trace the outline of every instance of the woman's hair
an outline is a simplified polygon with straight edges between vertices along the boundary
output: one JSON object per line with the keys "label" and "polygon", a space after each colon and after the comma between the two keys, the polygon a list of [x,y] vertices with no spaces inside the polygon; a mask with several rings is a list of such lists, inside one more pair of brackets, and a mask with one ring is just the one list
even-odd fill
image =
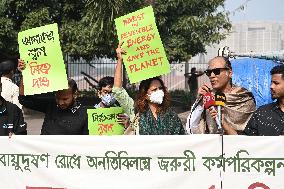
{"label": "woman's hair", "polygon": [[157,80],[161,83],[162,89],[164,93],[164,96],[162,104],[158,105],[158,112],[165,112],[170,106],[170,95],[168,91],[160,77],[154,77],[156,78],[152,78],[145,80],[144,80],[140,83],[139,88],[138,94],[136,95],[136,99],[135,108],[138,113],[144,113],[146,112],[148,107],[147,92],[152,82],[152,81]]}

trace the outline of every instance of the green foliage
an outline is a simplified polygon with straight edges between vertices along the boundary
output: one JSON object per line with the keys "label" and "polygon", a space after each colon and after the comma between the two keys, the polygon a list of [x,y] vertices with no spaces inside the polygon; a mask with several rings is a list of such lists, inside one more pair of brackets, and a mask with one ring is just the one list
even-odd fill
{"label": "green foliage", "polygon": [[213,43],[217,43],[225,37],[225,32],[231,29],[231,25],[228,19],[228,16],[224,11],[220,9],[224,4],[224,0],[207,0],[203,1],[197,0],[189,0],[185,1],[177,0],[155,0],[154,7],[158,28],[167,53],[170,60],[187,60],[199,53],[205,53],[205,47]]}
{"label": "green foliage", "polygon": [[116,57],[115,50],[116,46],[117,48],[118,43],[115,26],[114,19],[134,11],[142,7],[144,1],[138,0],[87,0],[87,12],[84,18],[89,24],[90,28],[90,34],[93,38],[87,42],[92,45],[94,54],[99,57],[107,56],[108,57]]}
{"label": "green foliage", "polygon": [[221,8],[226,0],[207,0],[203,1],[197,0],[150,0],[146,1],[136,0],[64,0],[60,1],[54,0],[1,0],[0,4],[0,52],[3,54],[18,55],[17,32],[31,28],[53,23],[58,23],[60,35],[62,50],[75,58],[82,57],[89,60],[95,57],[115,57],[115,49],[118,42],[114,23],[114,19],[143,7],[148,6],[150,2],[154,8],[158,28],[169,59],[172,61],[187,60],[198,53],[205,52],[205,46],[218,42],[224,38],[225,34],[231,27],[227,14]]}
{"label": "green foliage", "polygon": [[0,17],[0,59],[1,61],[1,57],[9,57],[11,53],[12,52],[16,52],[17,50],[16,46],[10,44],[17,44],[16,37],[16,31],[13,30],[14,26],[14,24],[10,19],[2,17]]}
{"label": "green foliage", "polygon": [[[0,24],[1,22],[0,31],[0,39],[3,35],[4,40],[1,40],[0,47],[0,52],[5,55],[9,54],[14,56],[18,56],[18,51],[17,36],[18,32],[28,29],[54,23],[58,23],[60,31],[60,35],[61,39],[67,35],[69,31],[61,30],[65,26],[71,25],[75,22],[81,22],[83,18],[85,9],[85,5],[84,0],[64,0],[60,1],[54,0],[12,0],[6,1],[2,0],[0,4]],[[78,48],[76,44],[77,41],[72,41],[72,45],[67,41],[61,40],[62,44],[63,52],[67,53],[69,49],[68,47],[72,46]],[[67,38],[71,41],[74,35],[78,35],[82,36],[81,34],[82,31],[78,31],[81,33],[74,33]],[[75,27],[74,30],[80,29],[79,27]],[[71,49],[77,53],[81,53],[80,51],[78,52],[73,49]],[[67,48],[64,46],[67,45]]]}

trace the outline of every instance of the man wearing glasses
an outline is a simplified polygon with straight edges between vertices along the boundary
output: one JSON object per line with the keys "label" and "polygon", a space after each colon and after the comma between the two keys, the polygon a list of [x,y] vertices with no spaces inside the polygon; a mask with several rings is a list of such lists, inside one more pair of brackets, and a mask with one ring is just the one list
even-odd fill
{"label": "man wearing glasses", "polygon": [[198,97],[192,107],[191,112],[187,120],[186,127],[188,133],[200,134],[203,133],[215,134],[220,132],[216,122],[217,112],[213,105],[207,109],[204,108],[203,99],[204,95],[208,94],[208,92],[211,92],[213,97],[216,92],[225,94],[226,98],[225,106],[222,110],[222,120],[220,124],[226,134],[232,134],[241,133],[245,129],[246,125],[252,114],[256,109],[254,98],[251,92],[242,87],[237,86],[232,84],[232,73],[233,75],[232,67],[230,62],[227,58],[221,57],[216,57],[209,61],[209,65],[205,73],[208,77],[210,81],[211,87],[209,84],[205,84],[198,89]]}

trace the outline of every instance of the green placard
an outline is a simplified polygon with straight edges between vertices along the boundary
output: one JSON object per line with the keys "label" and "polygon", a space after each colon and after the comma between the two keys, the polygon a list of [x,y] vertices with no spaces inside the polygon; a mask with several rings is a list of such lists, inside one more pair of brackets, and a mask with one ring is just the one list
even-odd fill
{"label": "green placard", "polygon": [[89,135],[122,135],[124,132],[124,126],[120,124],[117,123],[117,115],[123,113],[123,108],[119,107],[113,107],[109,108],[105,108],[89,109],[87,110],[88,116],[88,121]]}
{"label": "green placard", "polygon": [[68,88],[68,84],[66,72],[62,53],[59,40],[58,27],[56,23],[48,25],[31,29],[21,32],[18,35],[19,50],[21,59],[25,61],[26,65],[26,68],[23,72],[23,80],[25,88],[25,95],[30,95],[56,91]]}
{"label": "green placard", "polygon": [[131,83],[135,83],[146,79],[151,78],[165,74],[170,73],[170,66],[166,56],[164,48],[156,25],[155,20],[153,8],[150,6],[124,16],[115,19],[116,28],[119,42],[124,42],[122,47],[128,54],[123,56],[123,60]]}

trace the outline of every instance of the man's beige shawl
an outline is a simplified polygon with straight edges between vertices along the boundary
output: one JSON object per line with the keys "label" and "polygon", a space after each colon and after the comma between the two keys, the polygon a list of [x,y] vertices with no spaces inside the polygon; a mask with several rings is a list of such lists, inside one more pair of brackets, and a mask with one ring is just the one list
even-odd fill
{"label": "man's beige shawl", "polygon": [[[229,92],[231,93],[225,93],[226,99],[226,101],[223,113],[224,119],[229,125],[230,126],[237,131],[243,131],[252,114],[256,109],[256,107],[254,99],[252,93],[247,90],[244,88],[236,86],[233,86],[231,91]],[[192,132],[196,134],[197,134],[205,133],[206,127],[206,123],[209,130],[209,133],[213,134],[217,133],[217,126],[215,120],[212,119],[210,115],[208,110],[205,110],[202,115],[202,117],[199,124],[197,128],[192,128]]]}

